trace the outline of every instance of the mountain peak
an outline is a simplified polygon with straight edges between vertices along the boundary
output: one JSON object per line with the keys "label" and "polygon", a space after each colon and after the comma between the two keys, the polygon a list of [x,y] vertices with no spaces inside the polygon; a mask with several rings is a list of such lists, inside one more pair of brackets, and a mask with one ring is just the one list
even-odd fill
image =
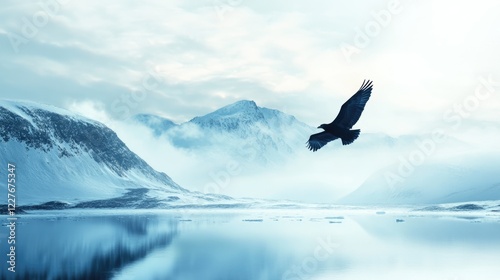
{"label": "mountain peak", "polygon": [[238,128],[242,124],[254,123],[264,119],[265,118],[261,110],[262,108],[258,107],[254,101],[244,100],[239,101],[221,108],[213,112],[203,116],[193,118],[190,122],[200,125],[202,127],[217,127],[232,130]]}
{"label": "mountain peak", "polygon": [[257,106],[257,104],[252,100],[241,100],[234,103],[225,106],[213,112],[212,114],[215,113],[226,115],[241,112],[255,111],[261,108]]}
{"label": "mountain peak", "polygon": [[73,201],[92,201],[98,199],[112,199],[124,195],[132,189],[137,190],[146,189],[161,195],[171,192],[182,193],[186,192],[165,174],[156,171],[137,155],[130,150],[114,131],[102,124],[82,117],[69,111],[50,106],[31,103],[0,100],[0,158],[6,158],[23,167],[26,188],[19,189],[23,205],[42,203],[52,200]]}
{"label": "mountain peak", "polygon": [[236,107],[241,107],[246,108],[244,107],[249,107],[253,108],[258,106],[257,105],[254,100],[242,100],[238,101],[224,107],[231,107],[229,106]]}

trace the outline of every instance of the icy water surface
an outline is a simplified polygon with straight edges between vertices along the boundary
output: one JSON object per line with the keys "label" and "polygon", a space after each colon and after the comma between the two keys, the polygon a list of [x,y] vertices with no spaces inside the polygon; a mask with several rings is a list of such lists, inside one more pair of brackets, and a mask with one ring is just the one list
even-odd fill
{"label": "icy water surface", "polygon": [[192,211],[188,210],[136,212],[132,211],[112,212],[73,211],[36,213],[22,216],[17,220],[16,237],[16,273],[7,271],[7,228],[5,215],[0,238],[2,271],[0,275],[2,279],[210,279],[286,279],[290,280],[307,279],[434,279],[451,280],[474,279],[500,279],[500,223],[497,216],[476,216],[469,214],[436,214],[413,216],[406,212],[386,213],[373,211],[293,210],[239,210],[216,210]]}

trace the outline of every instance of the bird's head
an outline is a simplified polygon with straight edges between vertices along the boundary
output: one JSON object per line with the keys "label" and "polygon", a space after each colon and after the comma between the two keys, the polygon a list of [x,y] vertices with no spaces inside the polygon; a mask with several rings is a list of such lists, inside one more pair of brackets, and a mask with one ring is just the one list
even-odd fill
{"label": "bird's head", "polygon": [[319,130],[320,128],[325,129],[325,127],[328,125],[324,124],[322,124],[319,126],[318,127]]}

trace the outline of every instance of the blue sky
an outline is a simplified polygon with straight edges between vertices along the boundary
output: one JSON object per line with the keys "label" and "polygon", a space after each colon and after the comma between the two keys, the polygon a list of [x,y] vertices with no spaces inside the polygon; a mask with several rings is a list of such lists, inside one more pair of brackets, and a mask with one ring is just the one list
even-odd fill
{"label": "blue sky", "polygon": [[[156,113],[180,123],[241,99],[253,99],[261,106],[279,109],[315,126],[333,119],[342,103],[355,92],[365,77],[375,80],[373,95],[358,125],[366,131],[383,132],[395,135],[406,133],[424,133],[443,120],[447,112],[469,100],[484,79],[500,83],[500,35],[498,30],[500,9],[499,1],[279,1],[221,0],[199,1],[79,1],[65,0],[3,1],[0,13],[0,98],[30,100],[72,109],[88,115],[96,114],[89,107],[96,108],[115,118],[123,118],[133,113],[143,112]],[[500,88],[479,102],[467,119],[472,122],[497,122],[500,114]]]}

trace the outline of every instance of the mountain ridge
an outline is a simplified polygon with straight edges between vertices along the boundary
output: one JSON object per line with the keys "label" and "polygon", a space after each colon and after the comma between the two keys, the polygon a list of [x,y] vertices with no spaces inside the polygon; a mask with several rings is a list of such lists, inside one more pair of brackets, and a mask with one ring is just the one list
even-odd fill
{"label": "mountain ridge", "polygon": [[[16,164],[18,186],[16,192],[18,206],[35,205],[56,201],[77,205],[84,202],[101,201],[102,208],[115,199],[123,196],[126,202],[127,194],[133,194],[137,201],[129,201],[122,206],[152,207],[182,199],[204,199],[203,195],[192,193],[178,185],[166,174],[155,170],[136,154],[130,150],[114,131],[103,124],[60,108],[28,102],[7,100],[0,100],[0,159]],[[141,189],[146,191],[132,191]]]}
{"label": "mountain ridge", "polygon": [[424,204],[460,203],[470,201],[500,200],[500,180],[496,168],[500,163],[500,154],[470,152],[438,159],[430,159],[420,165],[415,166],[408,162],[403,161],[380,170],[371,176],[355,190],[337,202],[343,204],[370,205]]}

